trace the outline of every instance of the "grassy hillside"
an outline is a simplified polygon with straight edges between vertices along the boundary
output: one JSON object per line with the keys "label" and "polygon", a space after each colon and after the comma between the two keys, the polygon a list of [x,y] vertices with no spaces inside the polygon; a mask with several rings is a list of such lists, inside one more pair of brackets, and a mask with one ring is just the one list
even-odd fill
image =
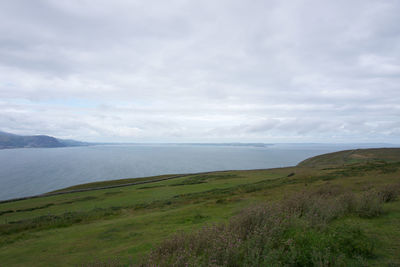
{"label": "grassy hillside", "polygon": [[95,182],[77,185],[50,192],[48,194],[58,193],[65,192],[69,192],[77,190],[98,189],[98,188],[111,187],[115,187],[127,185],[137,183],[146,183],[167,179],[172,178],[176,178],[181,176],[183,175],[161,175],[157,176],[138,178],[133,178],[123,179],[111,180]]}
{"label": "grassy hillside", "polygon": [[344,165],[373,162],[398,162],[400,159],[400,149],[396,148],[387,148],[383,149],[359,149],[342,151],[316,156],[305,160],[298,164],[299,167],[313,167],[317,168],[338,167]]}
{"label": "grassy hillside", "polygon": [[[334,188],[340,188],[338,195],[319,202],[327,207],[343,194],[351,192],[359,203],[357,207],[325,221],[325,228],[306,228],[311,237],[299,236],[298,231],[302,227],[309,224],[307,215],[295,217],[298,222],[292,230],[285,234],[294,235],[285,241],[307,242],[312,239],[316,242],[328,242],[338,226],[343,224],[361,228],[360,240],[366,244],[372,239],[376,245],[370,249],[365,247],[366,255],[353,253],[351,257],[341,250],[337,250],[357,264],[361,262],[376,266],[400,264],[400,204],[399,200],[377,203],[381,210],[373,216],[362,216],[361,198],[367,194],[376,195],[389,185],[395,185],[400,182],[400,149],[370,149],[338,152],[315,157],[304,161],[295,167],[261,170],[217,172],[191,175],[153,182],[148,181],[174,176],[153,177],[143,180],[150,183],[91,191],[64,194],[0,204],[0,266],[62,266],[81,265],[94,266],[100,264],[122,265],[143,263],[148,264],[150,251],[155,262],[162,263],[174,260],[174,253],[179,252],[179,245],[172,251],[167,245],[169,258],[157,258],[157,252],[165,248],[165,243],[185,245],[174,234],[183,230],[189,237],[204,226],[212,224],[232,223],[232,218],[240,219],[244,209],[263,203],[263,209],[272,203],[281,203],[300,192],[312,192],[305,194],[312,195],[316,192]],[[130,183],[131,180],[119,180],[79,186],[67,189],[83,189]],[[203,261],[207,253],[203,250],[201,259],[190,255],[191,260]],[[230,231],[220,230],[221,235],[225,236]],[[348,233],[355,240],[355,232]],[[171,238],[179,241],[170,243]],[[214,244],[224,244],[219,241]]]}

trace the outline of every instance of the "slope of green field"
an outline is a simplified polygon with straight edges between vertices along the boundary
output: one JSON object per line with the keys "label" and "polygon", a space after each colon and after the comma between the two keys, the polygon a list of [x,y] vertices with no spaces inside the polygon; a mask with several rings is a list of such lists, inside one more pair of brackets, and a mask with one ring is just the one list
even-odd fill
{"label": "slope of green field", "polygon": [[299,163],[298,166],[303,167],[323,168],[332,167],[338,167],[342,165],[345,165],[361,163],[374,162],[378,161],[385,162],[398,162],[400,158],[400,149],[396,148],[385,148],[383,149],[359,149],[342,151],[330,153],[309,158]]}
{"label": "slope of green field", "polygon": [[[112,262],[115,258],[122,264],[137,263],[162,241],[178,231],[192,231],[208,224],[226,221],[246,207],[255,203],[272,202],[279,201],[292,194],[307,189],[318,188],[327,184],[340,186],[357,193],[369,188],[376,188],[400,182],[400,149],[375,149],[339,152],[309,159],[295,167],[261,170],[216,172],[204,174],[196,174],[155,182],[100,190],[72,193],[24,200],[0,204],[0,266],[61,266],[82,265],[100,262]],[[384,205],[385,212],[382,216],[371,219],[353,217],[343,218],[333,223],[349,220],[364,227],[368,235],[376,239],[378,245],[373,258],[369,259],[369,264],[376,265],[383,262],[389,264],[400,264],[400,202],[396,201]],[[99,184],[74,187],[73,189],[98,187]],[[122,182],[109,181],[101,186]]]}
{"label": "slope of green field", "polygon": [[68,192],[76,190],[83,190],[97,188],[101,188],[109,186],[111,187],[116,186],[126,185],[136,183],[146,183],[160,180],[172,178],[177,177],[182,175],[166,174],[168,175],[162,175],[149,177],[137,178],[120,179],[114,180],[110,180],[81,184],[69,187],[54,191],[48,193],[48,194],[64,192]]}

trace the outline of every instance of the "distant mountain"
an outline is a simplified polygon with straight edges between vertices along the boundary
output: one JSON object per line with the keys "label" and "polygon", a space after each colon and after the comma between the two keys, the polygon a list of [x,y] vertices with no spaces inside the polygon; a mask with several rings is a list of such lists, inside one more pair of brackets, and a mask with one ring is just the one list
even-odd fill
{"label": "distant mountain", "polygon": [[45,135],[25,136],[18,135],[0,131],[0,149],[9,148],[50,148],[59,147],[76,146],[80,146],[89,145],[89,143],[81,142],[73,140],[64,140]]}

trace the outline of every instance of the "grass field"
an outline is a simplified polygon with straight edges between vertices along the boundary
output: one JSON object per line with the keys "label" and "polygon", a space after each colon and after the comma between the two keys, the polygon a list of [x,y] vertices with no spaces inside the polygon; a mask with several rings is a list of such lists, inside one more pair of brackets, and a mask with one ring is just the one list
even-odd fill
{"label": "grass field", "polygon": [[[400,183],[400,149],[371,149],[346,151],[328,154],[306,160],[294,167],[263,170],[233,171],[196,174],[161,181],[122,187],[58,195],[24,200],[0,204],[0,266],[69,266],[73,265],[94,266],[100,263],[120,265],[136,264],[147,258],[151,250],[158,247],[162,241],[169,238],[179,231],[190,233],[212,223],[224,223],[244,209],[255,204],[280,202],[297,192],[315,190],[328,186],[338,186],[359,195],[368,190],[383,188],[386,185]],[[329,221],[329,227],[344,224],[358,225],[362,228],[368,238],[373,239],[375,243],[373,254],[365,259],[365,264],[380,266],[400,266],[400,200],[383,203],[383,212],[377,216],[369,218],[350,213]],[[130,183],[129,179],[82,185],[66,189],[70,190]],[[146,181],[175,176],[169,176],[142,178]]]}

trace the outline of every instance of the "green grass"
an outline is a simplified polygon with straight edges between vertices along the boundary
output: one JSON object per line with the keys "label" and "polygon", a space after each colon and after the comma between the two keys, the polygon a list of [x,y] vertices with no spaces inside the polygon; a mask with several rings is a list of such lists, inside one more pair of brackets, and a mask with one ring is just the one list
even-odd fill
{"label": "green grass", "polygon": [[54,193],[67,192],[77,190],[89,189],[96,188],[100,188],[110,186],[127,185],[125,184],[144,182],[151,182],[157,180],[169,178],[174,177],[180,176],[182,175],[169,174],[167,175],[162,175],[149,177],[137,178],[120,179],[95,182],[77,185],[50,192],[48,193]]}
{"label": "green grass", "polygon": [[371,162],[379,161],[390,162],[398,162],[400,157],[400,149],[396,148],[387,148],[383,149],[359,149],[342,151],[330,153],[310,158],[303,161],[298,165],[303,167],[324,168],[335,167],[352,164]]}
{"label": "green grass", "polygon": [[[327,184],[308,190],[303,190],[288,197],[282,201],[259,204],[246,209],[236,216],[230,219],[228,223],[220,223],[214,226],[208,226],[196,231],[175,235],[165,241],[144,260],[143,266],[297,266],[362,266],[376,258],[375,249],[375,240],[360,225],[343,221],[339,224],[334,225],[335,220],[354,217],[361,218],[377,218],[383,214],[383,203],[393,202],[400,194],[400,183],[382,188],[366,189],[360,194],[356,194],[346,188],[340,186]],[[382,196],[393,196],[387,199]]]}
{"label": "green grass", "polygon": [[[114,188],[58,195],[24,200],[0,204],[0,266],[67,266],[92,263],[98,261],[108,262],[116,257],[123,264],[136,263],[160,243],[178,231],[190,232],[200,228],[206,224],[225,222],[245,208],[257,203],[281,201],[287,196],[305,189],[312,190],[326,185],[343,187],[358,194],[368,189],[380,188],[388,184],[400,182],[399,150],[360,150],[334,154],[330,163],[329,154],[306,161],[296,167],[261,170],[219,172],[185,176],[157,182]],[[383,261],[389,264],[400,264],[400,202],[396,201],[384,204],[384,213],[380,216],[369,219],[356,216],[343,217],[332,222],[332,227],[342,221],[351,224],[360,224],[368,235],[379,241],[375,258],[368,259],[369,264],[376,265]],[[82,185],[69,188],[64,190],[83,189],[130,183],[138,180],[123,179]],[[141,179],[145,181],[174,176],[169,175]]]}

